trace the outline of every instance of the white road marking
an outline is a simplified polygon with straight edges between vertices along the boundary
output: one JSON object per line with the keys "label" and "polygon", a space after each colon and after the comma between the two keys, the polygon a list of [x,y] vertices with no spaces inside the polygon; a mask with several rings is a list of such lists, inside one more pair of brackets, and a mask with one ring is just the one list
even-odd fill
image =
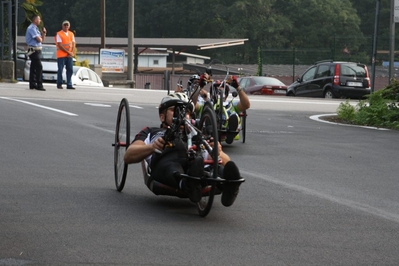
{"label": "white road marking", "polygon": [[0,97],[2,99],[18,102],[37,107],[48,110],[64,114],[70,116],[79,116],[76,114],[65,111],[53,108],[41,105],[26,101],[16,99],[5,97]]}
{"label": "white road marking", "polygon": [[[305,104],[324,105],[338,105],[342,103],[341,101],[326,101],[322,100],[318,101],[319,100],[311,101],[304,101],[300,100],[292,101],[286,100],[268,99],[256,99],[250,98],[250,101],[253,102],[264,102],[279,103],[298,104]],[[356,105],[357,103],[350,102],[351,105]]]}
{"label": "white road marking", "polygon": [[111,107],[111,105],[98,103],[83,103],[86,105],[97,107]]}
{"label": "white road marking", "polygon": [[129,105],[130,107],[138,109],[143,109],[143,107],[133,105]]}

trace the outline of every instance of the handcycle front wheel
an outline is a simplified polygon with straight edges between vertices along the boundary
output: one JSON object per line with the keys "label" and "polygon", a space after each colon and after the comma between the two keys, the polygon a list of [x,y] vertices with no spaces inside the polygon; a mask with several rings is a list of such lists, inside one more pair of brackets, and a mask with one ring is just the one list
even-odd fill
{"label": "handcycle front wheel", "polygon": [[124,156],[128,147],[130,143],[130,117],[129,104],[127,99],[123,98],[120,103],[117,116],[116,128],[115,132],[114,153],[114,168],[115,182],[116,188],[119,193],[123,189],[125,184],[128,166],[124,161]]}
{"label": "handcycle front wheel", "polygon": [[[212,153],[210,154],[213,160],[211,171],[212,178],[216,178],[218,174],[218,150],[217,146],[218,134],[216,116],[212,106],[207,104],[204,107],[199,124],[199,128],[202,133],[204,138],[209,137],[213,138],[215,142],[215,148],[212,149]],[[210,211],[213,203],[216,187],[216,182],[206,182],[202,187],[208,190],[206,194],[201,199],[197,204],[198,211],[200,216],[205,217]]]}

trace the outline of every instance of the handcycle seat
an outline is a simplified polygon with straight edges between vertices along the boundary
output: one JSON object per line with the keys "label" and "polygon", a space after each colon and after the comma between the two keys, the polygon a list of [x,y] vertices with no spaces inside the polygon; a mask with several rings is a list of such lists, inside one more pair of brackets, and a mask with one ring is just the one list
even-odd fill
{"label": "handcycle seat", "polygon": [[145,185],[156,195],[163,195],[176,196],[180,198],[188,198],[188,194],[183,191],[179,189],[174,188],[159,182],[155,180],[151,177],[151,170],[146,160],[144,160],[141,162]]}

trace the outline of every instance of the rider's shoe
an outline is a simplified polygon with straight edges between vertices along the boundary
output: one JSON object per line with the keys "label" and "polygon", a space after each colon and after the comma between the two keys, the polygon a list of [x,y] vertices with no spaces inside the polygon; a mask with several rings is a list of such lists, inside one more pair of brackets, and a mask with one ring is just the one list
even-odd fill
{"label": "rider's shoe", "polygon": [[[201,191],[200,180],[188,179],[187,178],[186,183],[188,190],[188,195],[190,200],[195,203],[199,202],[201,199],[202,193]],[[197,177],[201,178],[204,174],[204,159],[200,156],[194,158],[194,159],[190,164],[187,174],[190,176]]]}
{"label": "rider's shoe", "polygon": [[182,179],[180,185],[180,189],[187,192],[189,199],[194,203],[198,203],[201,199],[202,196],[201,187],[198,181],[194,180],[186,179]]}
{"label": "rider's shoe", "polygon": [[[237,131],[238,125],[238,115],[236,114],[234,114],[230,116],[228,122],[228,131],[235,132],[233,131]],[[231,134],[227,134],[226,138],[226,142],[227,144],[231,144],[233,142],[235,135]]]}
{"label": "rider's shoe", "polygon": [[233,114],[229,117],[228,124],[229,131],[237,131],[239,121],[238,114],[235,113]]}
{"label": "rider's shoe", "polygon": [[195,183],[197,182],[192,183],[194,184],[190,184],[189,195],[189,199],[194,203],[198,203],[201,199],[202,196],[201,187],[198,183],[196,185]]}
{"label": "rider's shoe", "polygon": [[[234,202],[238,194],[239,190],[240,182],[227,182],[224,184],[223,191],[221,201],[223,205],[227,207],[231,206]],[[223,174],[223,178],[227,180],[237,180],[241,178],[239,170],[235,163],[231,161],[228,161],[224,167]]]}

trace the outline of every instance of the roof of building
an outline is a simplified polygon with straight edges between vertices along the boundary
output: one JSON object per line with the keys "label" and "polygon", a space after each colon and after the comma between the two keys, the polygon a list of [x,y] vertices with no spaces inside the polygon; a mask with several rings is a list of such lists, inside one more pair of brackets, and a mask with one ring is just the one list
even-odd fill
{"label": "roof of building", "polygon": [[[249,39],[220,39],[186,38],[134,38],[134,46],[137,47],[165,48],[169,49],[182,50],[194,49],[199,50],[211,49],[225,47],[240,45],[244,45],[242,44]],[[100,48],[101,44],[101,37],[75,37],[77,47],[96,47]],[[128,47],[128,38],[116,38],[106,37],[104,40],[106,48],[124,47]],[[25,36],[18,36],[17,39],[18,45],[25,44]],[[49,36],[45,39],[44,43],[54,43],[54,39]]]}

